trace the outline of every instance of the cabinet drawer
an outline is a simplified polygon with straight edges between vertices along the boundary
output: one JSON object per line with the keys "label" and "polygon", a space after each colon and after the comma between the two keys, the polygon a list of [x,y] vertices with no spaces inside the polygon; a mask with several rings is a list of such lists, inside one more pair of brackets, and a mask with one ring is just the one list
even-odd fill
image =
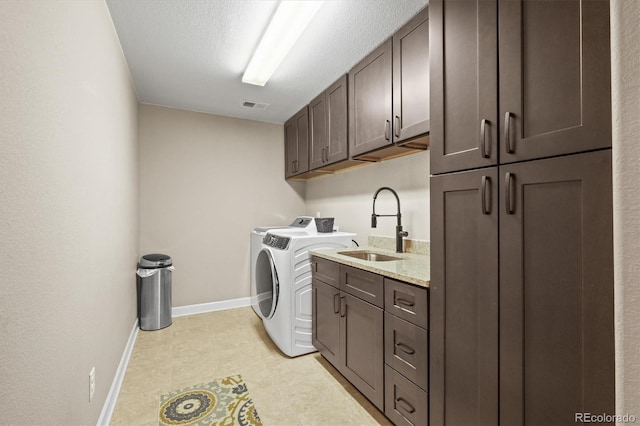
{"label": "cabinet drawer", "polygon": [[407,425],[415,425],[422,426],[428,424],[428,394],[424,391],[387,365],[385,368],[385,414],[396,426]]}
{"label": "cabinet drawer", "polygon": [[428,319],[429,315],[428,308],[428,289],[412,285],[387,278],[384,279],[385,295],[385,310],[397,316],[421,327],[428,329]]}
{"label": "cabinet drawer", "polygon": [[420,387],[426,390],[428,386],[428,332],[424,329],[385,312],[384,318],[385,320],[385,362]]}
{"label": "cabinet drawer", "polygon": [[314,279],[317,279],[325,283],[337,288],[339,287],[340,267],[338,263],[315,256],[312,256],[312,274]]}
{"label": "cabinet drawer", "polygon": [[340,264],[340,289],[350,294],[381,308],[385,307],[384,306],[383,276]]}

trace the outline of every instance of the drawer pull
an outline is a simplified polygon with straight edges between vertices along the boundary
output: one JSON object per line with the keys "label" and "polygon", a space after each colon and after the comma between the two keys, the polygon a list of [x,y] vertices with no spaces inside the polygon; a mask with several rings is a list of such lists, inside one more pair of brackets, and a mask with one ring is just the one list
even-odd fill
{"label": "drawer pull", "polygon": [[394,345],[404,352],[410,355],[414,354],[415,352],[415,350],[408,346],[404,344],[399,342]]}
{"label": "drawer pull", "polygon": [[397,405],[405,411],[411,414],[415,412],[415,411],[414,407],[401,397],[397,397],[396,400]]}
{"label": "drawer pull", "polygon": [[395,300],[397,304],[399,304],[404,306],[411,307],[415,306],[415,303],[411,301],[401,298],[396,298]]}

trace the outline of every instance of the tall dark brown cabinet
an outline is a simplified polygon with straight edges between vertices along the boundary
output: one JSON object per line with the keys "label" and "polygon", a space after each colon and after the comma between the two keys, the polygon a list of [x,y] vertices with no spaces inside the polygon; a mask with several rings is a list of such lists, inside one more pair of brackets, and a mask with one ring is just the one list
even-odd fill
{"label": "tall dark brown cabinet", "polygon": [[498,370],[499,337],[498,238],[499,215],[498,172],[495,168],[432,177],[430,186],[431,200],[431,273],[430,290],[431,294],[430,315],[430,425],[496,425],[498,421]]}
{"label": "tall dark brown cabinet", "polygon": [[535,425],[546,424],[575,425],[575,412],[615,413],[613,310],[610,68],[608,1],[431,0],[430,4],[432,97],[431,106],[431,294],[430,424]]}
{"label": "tall dark brown cabinet", "polygon": [[506,181],[500,192],[504,204],[500,220],[500,422],[507,425],[575,424],[574,412],[614,413],[613,258],[612,223],[611,150],[603,150],[589,153],[500,166],[500,173]]}
{"label": "tall dark brown cabinet", "polygon": [[431,172],[435,174],[470,169],[498,164],[498,150],[501,164],[611,147],[609,20],[609,4],[608,0],[586,1],[481,0],[435,0],[430,3],[431,53]]}

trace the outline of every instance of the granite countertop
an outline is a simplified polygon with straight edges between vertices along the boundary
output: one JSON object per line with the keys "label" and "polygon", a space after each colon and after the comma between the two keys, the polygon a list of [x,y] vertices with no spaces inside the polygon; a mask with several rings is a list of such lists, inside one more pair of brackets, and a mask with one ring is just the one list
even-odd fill
{"label": "granite countertop", "polygon": [[[430,279],[430,258],[427,254],[405,253],[396,253],[395,251],[372,246],[362,246],[357,248],[321,249],[312,250],[311,254],[322,258],[378,274],[391,278],[428,288]],[[344,251],[368,251],[402,258],[402,260],[392,261],[367,261],[344,255],[337,254]]]}

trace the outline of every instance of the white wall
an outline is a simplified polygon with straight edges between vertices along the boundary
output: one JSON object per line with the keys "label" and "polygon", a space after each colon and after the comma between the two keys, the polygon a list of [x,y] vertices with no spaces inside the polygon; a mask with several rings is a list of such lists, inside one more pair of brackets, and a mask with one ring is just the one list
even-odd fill
{"label": "white wall", "polygon": [[[96,424],[135,318],[135,273],[138,231],[137,174],[137,100],[107,8],[103,2],[23,1],[0,1],[0,369],[0,424]],[[93,401],[89,403],[88,374],[92,366],[96,367],[97,388]]]}
{"label": "white wall", "polygon": [[284,179],[284,155],[283,126],[279,125],[148,105],[140,105],[140,253],[158,252],[169,254],[173,259],[176,270],[173,275],[173,306],[179,306],[249,297],[249,233],[256,226],[288,224],[293,217],[304,213],[304,183],[287,183]]}
{"label": "white wall", "polygon": [[613,151],[614,241],[615,293],[616,367],[616,410],[618,414],[631,413],[640,419],[640,192],[640,0],[611,0],[612,69]]}
{"label": "white wall", "polygon": [[[373,196],[376,190],[383,186],[391,187],[398,193],[401,203],[402,223],[405,230],[409,232],[408,238],[413,239],[430,240],[429,227],[429,152],[427,151],[387,161],[308,181],[306,191],[306,214],[315,216],[318,211],[324,217],[335,217],[335,223],[340,226],[341,231],[356,232],[358,244],[367,244],[367,236],[372,235],[395,237],[396,218],[388,217],[378,218],[378,226],[375,230],[370,227],[372,210]],[[376,204],[376,214],[395,214],[397,210],[396,200],[390,192],[384,191],[379,194]]]}

